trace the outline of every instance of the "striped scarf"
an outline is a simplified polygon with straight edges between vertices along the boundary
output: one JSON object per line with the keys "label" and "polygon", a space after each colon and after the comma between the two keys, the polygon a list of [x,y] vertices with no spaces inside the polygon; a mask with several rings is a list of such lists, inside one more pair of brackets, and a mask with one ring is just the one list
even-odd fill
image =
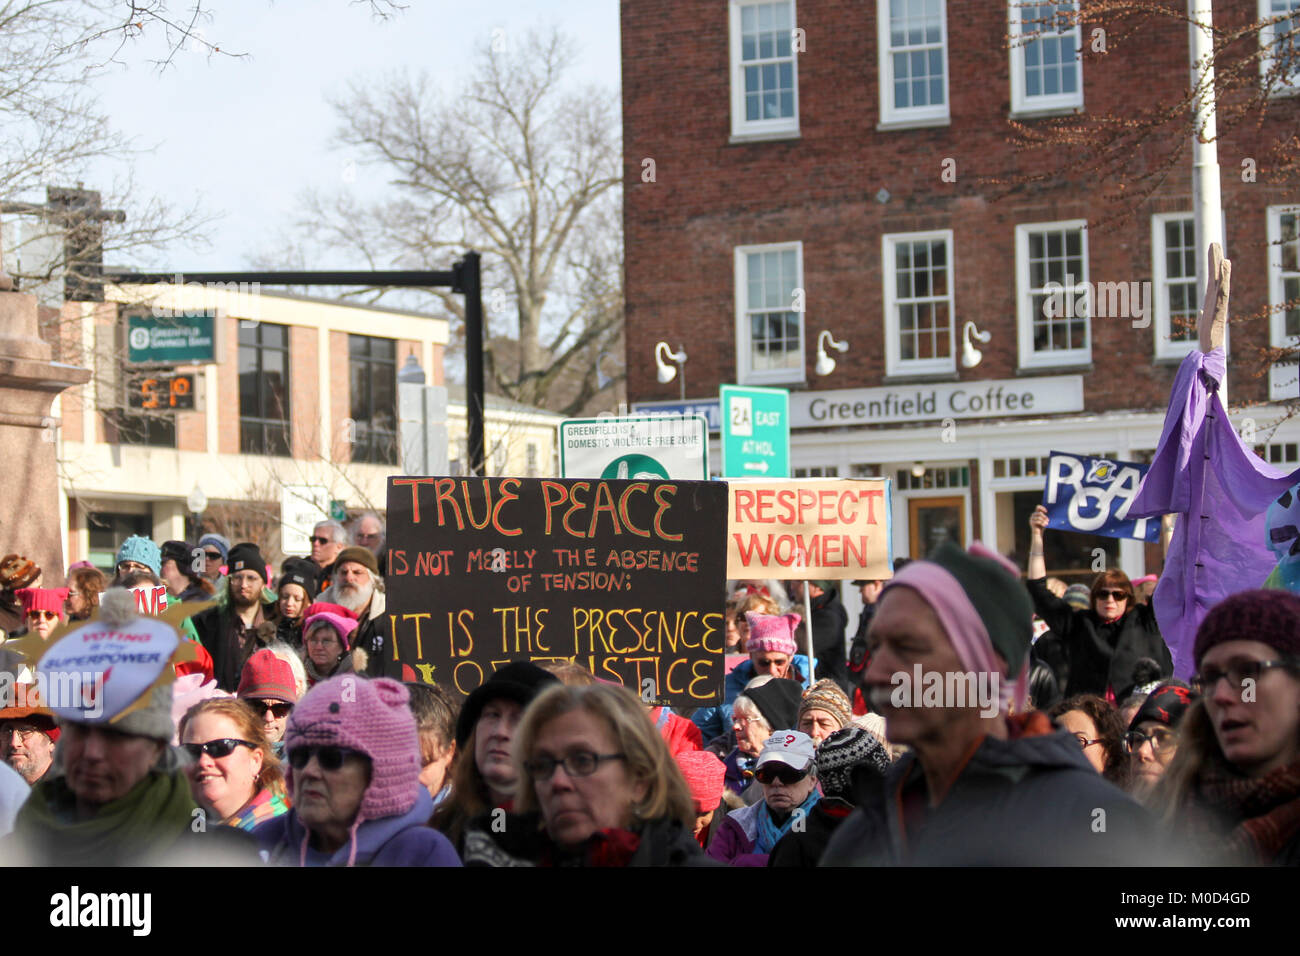
{"label": "striped scarf", "polygon": [[274,795],[269,788],[264,787],[247,804],[225,821],[225,825],[247,831],[251,831],[262,823],[289,811],[289,803],[284,795]]}

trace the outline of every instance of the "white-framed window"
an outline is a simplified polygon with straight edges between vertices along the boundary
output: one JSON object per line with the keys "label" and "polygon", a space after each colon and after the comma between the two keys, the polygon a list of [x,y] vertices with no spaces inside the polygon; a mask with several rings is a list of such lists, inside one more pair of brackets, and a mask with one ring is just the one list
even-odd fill
{"label": "white-framed window", "polygon": [[[1268,259],[1270,314],[1270,345],[1276,348],[1300,346],[1300,205],[1269,207],[1267,213]],[[1270,370],[1270,400],[1298,397],[1297,379],[1300,369],[1294,362],[1274,363]]]}
{"label": "white-framed window", "polygon": [[1284,17],[1260,29],[1261,58],[1261,76],[1266,77],[1275,69],[1280,70],[1270,85],[1269,95],[1300,95],[1300,0],[1258,0],[1259,21],[1265,22]]}
{"label": "white-framed window", "polygon": [[1086,364],[1091,361],[1090,313],[1091,305],[1085,219],[1021,225],[1016,226],[1016,255],[1019,363],[1022,368],[1030,368]]}
{"label": "white-framed window", "polygon": [[1199,312],[1197,297],[1198,252],[1195,240],[1194,217],[1191,213],[1165,213],[1152,216],[1152,245],[1153,267],[1152,294],[1154,313],[1156,358],[1182,358],[1198,347],[1197,319]]}
{"label": "white-framed window", "polygon": [[729,0],[732,128],[732,139],[788,138],[799,134],[797,68],[796,13],[794,0],[773,0],[769,2],[747,2],[743,0]]}
{"label": "white-framed window", "polygon": [[946,0],[877,0],[881,125],[935,124],[949,121],[949,111],[946,12]]}
{"label": "white-framed window", "polygon": [[1078,13],[1077,2],[1043,3],[1009,0],[1009,33],[1011,40],[1010,72],[1013,114],[1081,109],[1083,105],[1083,82],[1081,56],[1081,32],[1078,23],[1071,24],[1071,17]]}
{"label": "white-framed window", "polygon": [[804,318],[805,300],[802,270],[802,243],[796,242],[736,247],[735,262],[738,383],[754,384],[805,381]]}
{"label": "white-framed window", "polygon": [[889,375],[940,373],[955,370],[955,331],[953,249],[953,234],[951,229],[931,232],[885,235],[882,239],[882,274],[883,280],[886,353],[886,371]]}

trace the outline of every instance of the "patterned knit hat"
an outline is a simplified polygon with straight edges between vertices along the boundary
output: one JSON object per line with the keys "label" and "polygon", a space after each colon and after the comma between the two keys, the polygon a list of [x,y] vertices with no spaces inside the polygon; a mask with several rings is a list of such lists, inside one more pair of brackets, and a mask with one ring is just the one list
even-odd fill
{"label": "patterned knit hat", "polygon": [[747,652],[764,651],[774,653],[783,653],[793,656],[798,648],[792,634],[802,619],[801,615],[792,612],[782,615],[769,615],[750,611],[744,613],[749,629],[749,636],[746,641]]}
{"label": "patterned knit hat", "polygon": [[1233,594],[1212,608],[1202,622],[1197,632],[1194,647],[1194,659],[1198,668],[1204,655],[1215,645],[1232,640],[1257,641],[1267,644],[1283,655],[1300,658],[1300,596],[1287,591],[1258,589]]}
{"label": "patterned knit hat", "polygon": [[15,553],[9,553],[0,562],[0,589],[14,589],[28,587],[40,577],[41,569],[33,561],[26,557]]}
{"label": "patterned knit hat", "polygon": [[1078,610],[1088,610],[1091,606],[1091,593],[1089,587],[1085,584],[1074,584],[1067,587],[1062,599],[1072,608]]}
{"label": "patterned knit hat", "polygon": [[316,602],[309,606],[305,614],[303,629],[304,641],[316,623],[328,623],[336,631],[345,651],[349,649],[351,637],[359,625],[354,613],[339,605],[323,602]]}
{"label": "patterned knit hat", "polygon": [[841,728],[849,726],[852,720],[852,705],[837,683],[831,679],[824,679],[818,681],[805,693],[796,718],[796,727],[806,711],[816,709],[824,711],[836,718]]}
{"label": "patterned knit hat", "polygon": [[[343,674],[314,685],[292,711],[285,732],[285,754],[304,746],[337,746],[365,753],[371,760],[371,778],[352,827],[353,845],[349,865],[355,860],[355,830],[363,821],[403,815],[415,805],[420,785],[418,779],[422,767],[415,720],[408,706],[409,695],[403,684],[388,678],[366,679],[354,674]],[[286,768],[286,780],[292,794],[294,773],[291,763]]]}
{"label": "patterned knit hat", "polygon": [[1180,723],[1186,712],[1199,697],[1184,682],[1174,679],[1162,682],[1151,692],[1135,714],[1129,725],[1129,730],[1135,730],[1143,721],[1156,721],[1175,729]]}
{"label": "patterned knit hat", "polygon": [[882,775],[890,768],[890,761],[887,751],[877,738],[866,730],[853,725],[849,725],[825,738],[818,748],[816,757],[817,773],[825,796],[851,803],[853,769],[860,765],[867,765]]}
{"label": "patterned knit hat", "polygon": [[123,542],[116,556],[115,567],[120,565],[125,561],[133,561],[145,565],[156,575],[160,574],[161,566],[161,555],[159,547],[150,539],[142,536],[132,535]]}
{"label": "patterned knit hat", "polygon": [[69,589],[65,587],[61,588],[33,588],[29,587],[20,589],[15,593],[22,605],[25,614],[34,610],[50,611],[56,614],[61,621],[64,617],[64,602],[68,597]]}
{"label": "patterned knit hat", "polygon": [[722,798],[726,768],[722,760],[710,751],[698,750],[687,750],[674,756],[690,790],[697,814],[707,813],[717,808]]}
{"label": "patterned knit hat", "polygon": [[237,696],[241,698],[272,699],[292,704],[296,703],[298,696],[293,672],[289,664],[282,660],[271,650],[263,647],[250,656],[242,671]]}

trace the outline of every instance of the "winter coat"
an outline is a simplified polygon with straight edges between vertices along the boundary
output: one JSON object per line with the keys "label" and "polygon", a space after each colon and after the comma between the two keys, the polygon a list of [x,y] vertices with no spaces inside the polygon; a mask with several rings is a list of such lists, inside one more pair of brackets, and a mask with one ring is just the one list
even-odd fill
{"label": "winter coat", "polygon": [[823,798],[808,812],[804,831],[791,830],[778,841],[769,857],[767,865],[771,867],[792,867],[807,868],[816,867],[834,832],[845,820],[852,811],[852,806],[841,801]]}
{"label": "winter coat", "polygon": [[[756,676],[753,660],[746,660],[733,669],[725,678],[723,704],[711,707],[697,708],[691,719],[701,731],[701,740],[710,741],[723,735],[730,729],[732,717],[732,706],[735,700],[743,691],[746,684]],[[792,658],[792,669],[791,678],[799,680],[806,688],[811,685],[806,677],[812,670],[805,655],[795,654]],[[816,657],[813,662],[814,668],[818,662]]]}
{"label": "winter coat", "polygon": [[1047,662],[1064,655],[1069,673],[1056,675],[1066,698],[1078,694],[1094,694],[1105,698],[1111,690],[1116,701],[1124,701],[1134,686],[1134,667],[1141,658],[1150,658],[1159,665],[1162,678],[1172,676],[1173,666],[1171,655],[1160,633],[1153,609],[1148,605],[1134,605],[1117,622],[1105,623],[1092,609],[1077,610],[1047,590],[1045,577],[1026,582],[1037,613],[1055,635],[1055,640],[1045,633],[1035,644],[1035,658]]}
{"label": "winter coat", "polygon": [[302,631],[305,618],[292,619],[282,616],[277,623],[276,632],[276,639],[299,652],[303,646],[303,638]]}
{"label": "winter coat", "polygon": [[670,867],[715,865],[705,855],[692,833],[676,820],[662,819],[645,822],[634,830],[638,845],[624,864],[594,862],[591,852],[565,853],[554,845],[543,828],[539,814],[507,814],[504,821],[487,814],[477,818],[466,826],[463,853],[465,866],[509,867],[622,865],[629,867]]}
{"label": "winter coat", "polygon": [[[389,641],[389,624],[386,614],[386,594],[376,587],[371,598],[365,618],[361,621],[349,640],[355,672],[367,677],[384,676],[385,651]],[[317,599],[318,602],[338,604],[332,586],[325,589]]]}
{"label": "winter coat", "polygon": [[986,736],[937,807],[929,807],[924,771],[912,750],[897,761],[874,793],[858,794],[859,807],[835,830],[821,859],[821,866],[1062,866],[1158,865],[1162,858],[1156,850],[1155,821],[1134,800],[1097,774],[1070,733],[1044,731],[1050,727],[1044,714],[1028,714],[1026,735],[1007,740]]}
{"label": "winter coat", "polygon": [[265,860],[272,865],[291,866],[424,866],[457,867],[461,861],[445,836],[425,825],[433,809],[431,798],[423,786],[419,787],[414,806],[404,814],[363,821],[356,829],[353,838],[329,855],[311,846],[308,833],[294,809],[259,826],[253,831]]}
{"label": "winter coat", "polygon": [[813,652],[818,661],[815,672],[816,679],[833,679],[847,695],[851,695],[853,690],[849,679],[845,645],[845,638],[848,625],[848,614],[840,600],[838,590],[832,589],[811,600]]}
{"label": "winter coat", "polygon": [[766,802],[760,801],[728,813],[711,842],[707,852],[714,860],[734,866],[762,867],[767,865],[769,854],[753,852],[758,838],[759,815],[767,811]]}
{"label": "winter coat", "polygon": [[232,633],[232,623],[236,617],[224,578],[217,593],[213,606],[186,619],[183,630],[206,649],[212,660],[213,674],[220,690],[233,693],[237,690],[244,664],[253,653],[274,640],[278,619],[277,596],[268,588],[264,587],[261,595],[263,622],[257,627],[256,638],[241,646],[236,641]]}

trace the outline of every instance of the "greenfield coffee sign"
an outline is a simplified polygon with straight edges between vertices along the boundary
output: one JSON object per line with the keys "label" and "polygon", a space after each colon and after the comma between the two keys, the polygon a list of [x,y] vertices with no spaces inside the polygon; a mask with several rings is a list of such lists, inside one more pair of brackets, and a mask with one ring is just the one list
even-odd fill
{"label": "greenfield coffee sign", "polygon": [[216,318],[213,312],[179,312],[173,315],[129,314],[127,320],[128,362],[135,364],[196,364],[217,362],[215,338]]}
{"label": "greenfield coffee sign", "polygon": [[699,706],[721,703],[724,676],[726,485],[704,481],[414,477],[391,477],[388,482],[387,614],[395,640],[385,667],[394,676],[437,684],[466,695],[511,661],[574,660],[602,679],[624,685],[648,703]]}

